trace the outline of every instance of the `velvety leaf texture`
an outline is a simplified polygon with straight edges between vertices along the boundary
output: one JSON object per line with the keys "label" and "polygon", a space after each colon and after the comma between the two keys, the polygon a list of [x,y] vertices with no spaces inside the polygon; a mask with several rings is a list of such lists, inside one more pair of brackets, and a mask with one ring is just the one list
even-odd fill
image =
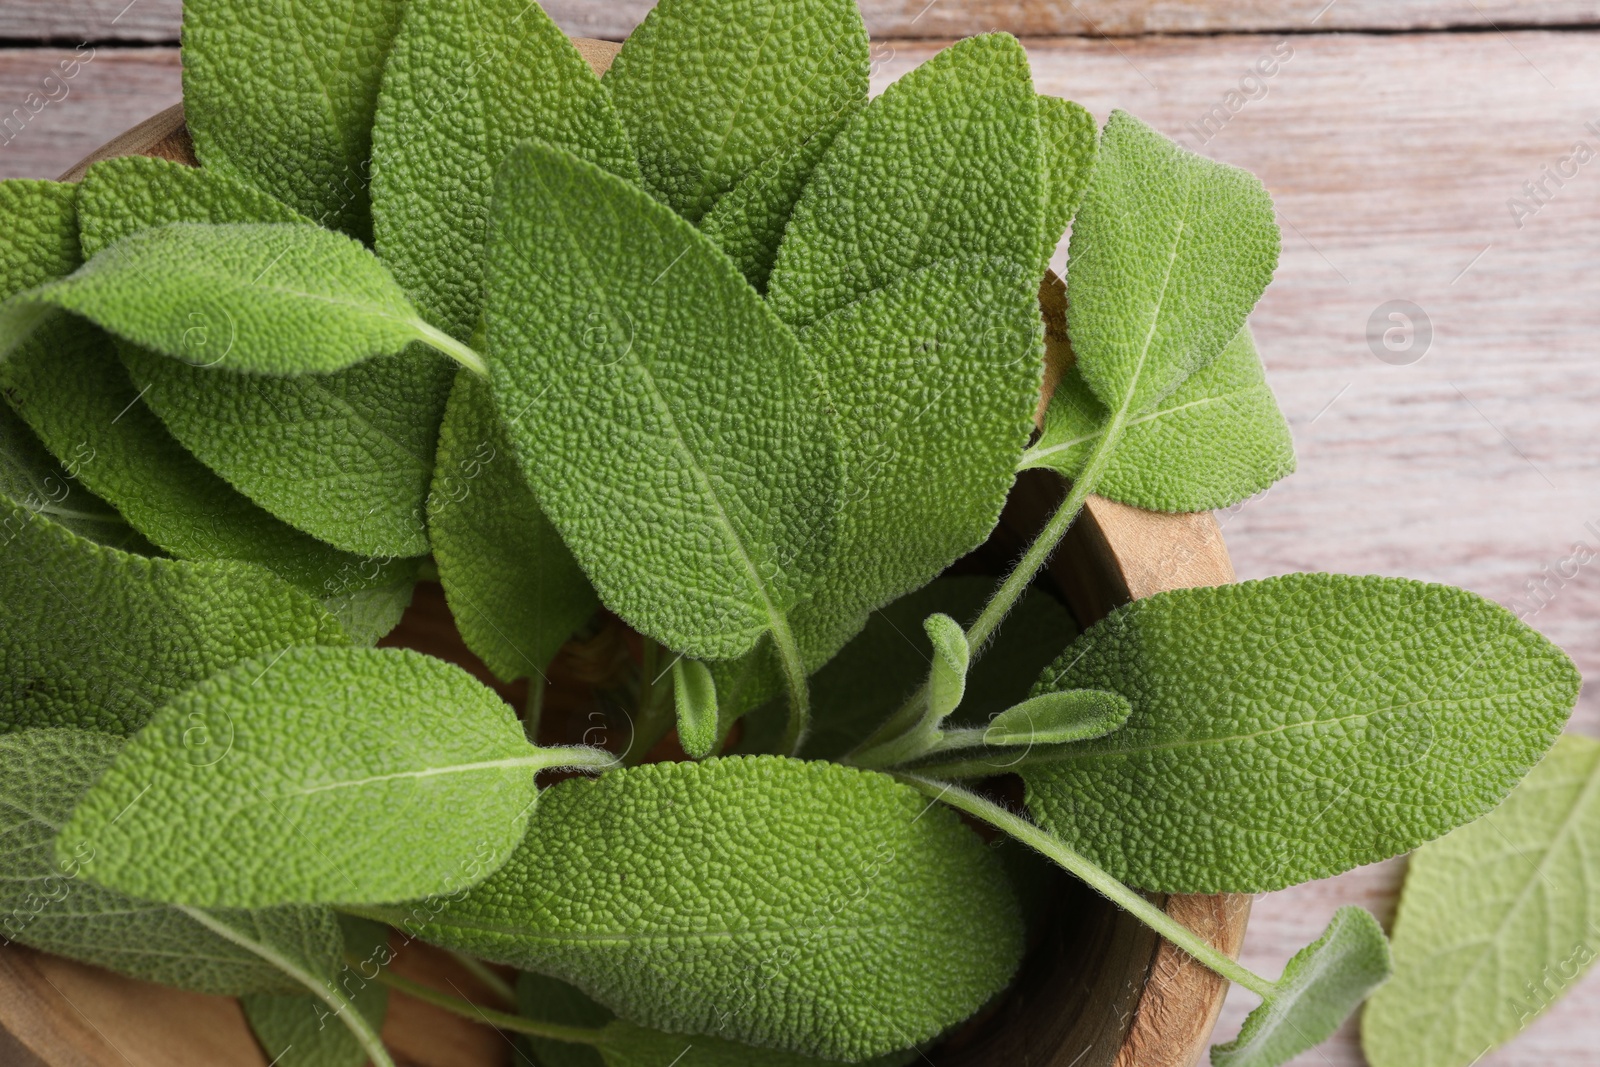
{"label": "velvety leaf texture", "polygon": [[1216,358],[1244,325],[1245,318],[1272,277],[1280,243],[1269,195],[1254,175],[1190,153],[1123,111],[1116,111],[1107,124],[1087,194],[1075,222],[1070,246],[1068,327],[1080,371],[1092,391],[1109,409],[1137,416],[1173,391],[1183,380]]}
{"label": "velvety leaf texture", "polygon": [[407,5],[385,75],[373,137],[373,208],[378,252],[432,323],[464,342],[478,324],[482,302],[483,266],[495,172],[516,143],[533,138],[560,146],[628,180],[639,180],[632,150],[604,89],[580,54],[540,7],[525,0],[415,0]]}
{"label": "velvety leaf texture", "polygon": [[[1096,493],[1147,510],[1182,512],[1213,510],[1233,505],[1265,489],[1294,470],[1295,459],[1289,427],[1274,398],[1247,326],[1231,341],[1217,359],[1191,376],[1171,394],[1128,422],[1122,438],[1095,486]],[[1023,457],[1022,466],[1053,469],[1070,478],[1077,476],[1103,431],[1109,414],[1074,366],[1061,378],[1047,410],[1043,433]]]}
{"label": "velvety leaf texture", "polygon": [[336,621],[308,596],[261,568],[236,562],[188,562],[135,556],[91,543],[17,505],[0,500],[0,539],[6,564],[0,571],[0,607],[9,621],[0,633],[0,731],[35,726],[80,726],[118,734],[136,731],[167,699],[193,683],[236,662],[300,643],[342,644],[348,641]]}
{"label": "velvety leaf texture", "polygon": [[167,553],[190,561],[235,560],[261,565],[318,600],[355,631],[374,600],[409,590],[416,562],[369,559],[340,551],[282,522],[244,497],[188,453],[144,404],[114,352],[112,340],[95,327],[62,314],[43,325],[13,356],[0,362],[0,382],[8,399],[51,450],[74,470],[82,484],[114,505],[134,528]]}
{"label": "velvety leaf texture", "polygon": [[867,98],[869,47],[866,29],[854,0],[797,0],[782,5],[748,0],[662,0],[629,37],[604,79],[638,154],[645,188],[689,222],[699,222],[713,204],[753,171],[776,157],[790,155]]}
{"label": "velvety leaf texture", "polygon": [[[88,489],[105,498],[138,531],[168,553],[188,559],[234,559],[258,563],[321,600],[355,632],[385,623],[371,608],[409,588],[412,564],[365,560],[337,550],[282,523],[239,494],[187,452],[148,409],[115,356],[111,339],[89,324],[58,313],[39,326],[8,359],[0,360],[0,382],[7,400],[47,446]],[[13,202],[15,229],[0,236],[0,259],[9,285],[20,289],[72,271],[78,264],[78,221],[71,202],[58,192],[73,187],[36,182],[44,193]],[[83,194],[92,200],[114,174],[122,187],[148,186],[130,199],[149,206],[172,198],[172,189],[159,189],[161,175],[183,168],[147,160],[97,164]],[[105,240],[95,221],[115,217],[100,209],[90,213],[89,243]],[[215,181],[183,184],[190,197],[202,197]],[[56,233],[56,240],[27,242],[25,234]],[[14,195],[14,183],[0,183],[0,196]]]}
{"label": "velvety leaf texture", "polygon": [[6,220],[5,232],[0,234],[0,298],[5,298],[71,272],[80,262],[78,224],[75,207],[76,187],[70,184],[45,181],[14,179],[0,182],[0,216]]}
{"label": "velvety leaf texture", "polygon": [[1037,104],[1025,52],[1010,35],[990,34],[963,40],[906,75],[871,102],[830,146],[795,209],[772,272],[768,298],[782,319],[794,326],[805,326],[925,266],[956,256],[995,257],[1036,275],[1044,215],[1043,160]]}
{"label": "velvety leaf texture", "polygon": [[[0,736],[0,909],[0,936],[49,952],[101,966],[129,976],[204,993],[227,995],[288,992],[302,987],[270,962],[219,935],[178,909],[103,888],[78,875],[96,860],[92,844],[57,862],[54,839],[79,798],[114,759],[122,743],[118,738],[82,729],[34,729]],[[293,907],[252,911],[220,910],[208,914],[248,938],[271,946],[303,963],[314,973],[332,974],[340,951],[339,929],[332,912],[323,908]]]}
{"label": "velvety leaf texture", "polygon": [[384,59],[399,23],[400,0],[297,0],[267,5],[242,5],[234,0],[185,0],[183,8],[183,93],[187,122],[201,163],[252,183],[323,225],[366,239],[370,234],[368,191],[371,132]]}
{"label": "velvety leaf texture", "polygon": [[44,517],[93,542],[139,555],[155,555],[160,551],[133,530],[111,506],[78,483],[71,470],[55,459],[26,425],[10,408],[0,403],[0,494],[25,510]]}
{"label": "velvety leaf texture", "polygon": [[493,871],[519,842],[537,795],[533,775],[549,762],[527,743],[510,708],[459,667],[407,650],[301,648],[251,660],[195,686],[167,704],[133,740],[76,809],[58,847],[65,853],[85,841],[98,850],[92,878],[124,891],[186,905],[249,907],[286,903],[372,903],[454,892]]}
{"label": "velvety leaf texture", "polygon": [[1463,590],[1399,579],[1305,574],[1228,586],[1162,593],[1120,609],[1084,634],[1041,679],[1038,689],[1097,688],[1122,694],[1134,712],[1120,732],[1065,749],[1056,760],[1024,768],[1029,806],[1045,827],[1125,882],[1159,892],[1253,892],[1280,889],[1404,852],[1488,811],[1502,799],[1552,742],[1575,702],[1581,679],[1568,657],[1505,609]]}
{"label": "velvety leaf texture", "polygon": [[[227,374],[129,347],[122,354],[146,402],[191,452],[263,507],[314,536],[351,552],[400,557],[423,555],[428,549],[422,509],[431,476],[438,430],[455,365],[437,353],[416,345],[393,358],[366,361],[341,371],[288,378]],[[127,157],[94,165],[84,180],[79,200],[85,254],[93,255],[108,244],[138,231],[169,223],[286,223],[304,220],[293,211],[247,185],[213,172],[146,157]]]}
{"label": "velvety leaf texture", "polygon": [[1394,928],[1395,977],[1369,1001],[1362,1019],[1362,1048],[1373,1067],[1466,1067],[1531,1023],[1582,978],[1595,960],[1594,926],[1600,911],[1600,857],[1593,846],[1600,840],[1600,744],[1590,738],[1565,735],[1499,808],[1419,850],[1411,859]]}
{"label": "velvety leaf texture", "polygon": [[[367,1054],[348,1027],[341,1024],[321,998],[313,995],[255,994],[239,998],[249,1024],[269,1061],[269,1067],[362,1067],[369,1062]],[[388,988],[347,964],[339,971],[335,984],[376,1031],[381,1030],[388,1005]],[[361,960],[388,959],[388,928],[378,923],[349,916],[340,916],[345,954]]]}
{"label": "velvety leaf texture", "polygon": [[919,270],[801,331],[801,342],[826,379],[840,437],[840,464],[844,483],[837,543],[811,599],[795,611],[795,629],[811,665],[820,665],[863,625],[868,612],[928,583],[951,563],[984,542],[995,525],[1013,481],[1016,462],[1029,437],[1042,376],[1043,334],[1034,285],[1026,273],[1001,260],[956,260]]}
{"label": "velvety leaf texture", "polygon": [[190,364],[219,371],[289,374],[337,371],[373,356],[397,353],[428,331],[389,274],[357,241],[304,223],[213,225],[176,223],[134,233],[103,249],[74,274],[21,295],[6,308],[6,335],[17,335],[11,324],[34,303],[54,306],[84,316],[121,337]]}
{"label": "velvety leaf texture", "polygon": [[540,677],[560,646],[598,608],[598,599],[583,572],[526,485],[486,384],[465,372],[456,381],[441,434],[428,515],[435,560],[451,614],[466,644],[503,682],[525,677]]}
{"label": "velvety leaf texture", "polygon": [[1014,898],[996,861],[953,814],[883,775],[774,756],[651,765],[558,784],[545,793],[523,846],[503,869],[453,904],[373,913],[441,944],[564,978],[640,1026],[712,1036],[817,1056],[851,1060],[882,1054],[930,1037],[972,1012],[1007,982],[1021,953],[1021,929]]}
{"label": "velvety leaf texture", "polygon": [[1391,969],[1389,946],[1376,919],[1363,908],[1348,906],[1339,909],[1322,936],[1290,959],[1273,995],[1249,1014],[1235,1041],[1213,1047],[1210,1057],[1213,1067],[1278,1067],[1327,1039],[1373,989],[1387,978]]}
{"label": "velvety leaf texture", "polygon": [[729,262],[704,236],[637,188],[561,150],[530,142],[508,160],[499,185],[487,296],[488,347],[496,404],[506,413],[523,474],[607,605],[647,635],[697,658],[729,658],[748,650],[764,632],[787,626],[785,611],[805,592],[831,547],[837,492],[834,440],[818,380],[798,344]]}
{"label": "velvety leaf texture", "polygon": [[1038,102],[1045,168],[1045,210],[1041,263],[1047,265],[1086,195],[1098,148],[1098,132],[1093,116],[1079,104],[1059,98],[1041,95]]}

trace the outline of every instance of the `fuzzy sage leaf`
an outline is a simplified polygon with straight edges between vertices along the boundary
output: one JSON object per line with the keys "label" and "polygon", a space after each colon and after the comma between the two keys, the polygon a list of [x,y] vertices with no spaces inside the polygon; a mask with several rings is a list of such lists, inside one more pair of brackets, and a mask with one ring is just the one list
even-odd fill
{"label": "fuzzy sage leaf", "polygon": [[1093,117],[1081,104],[1041,94],[1038,103],[1046,178],[1044,225],[1040,259],[1042,272],[1083,202],[1094,166],[1098,145],[1098,131]]}
{"label": "fuzzy sage leaf", "polygon": [[1120,728],[1132,713],[1132,705],[1117,693],[1081,689],[1042,693],[996,715],[982,731],[983,744],[1002,746],[1033,744],[1055,744],[1086,740],[1107,735]]}
{"label": "fuzzy sage leaf", "polygon": [[[831,548],[836,488],[834,441],[816,378],[797,342],[710,241],[637,188],[560,149],[529,143],[510,156],[498,187],[487,293],[488,343],[496,405],[519,418],[507,422],[523,474],[606,604],[656,640],[700,659],[743,654],[765,632],[788,635],[787,611],[803,594]],[[561,434],[534,431],[543,426],[561,426]],[[618,440],[628,441],[626,458],[616,452]]]}
{"label": "fuzzy sage leaf", "polygon": [[1582,978],[1596,957],[1594,917],[1600,909],[1600,863],[1593,846],[1600,837],[1600,742],[1567,734],[1495,811],[1418,850],[1411,858],[1394,928],[1395,977],[1369,1001],[1362,1019],[1362,1048],[1373,1067],[1466,1067],[1528,1025]]}
{"label": "fuzzy sage leaf", "polygon": [[[765,1047],[843,1060],[865,1059],[921,1041],[963,1018],[1007,983],[1021,953],[1021,925],[1010,889],[993,855],[951,814],[883,775],[771,756],[654,764],[556,784],[544,795],[522,846],[502,870],[442,909],[362,909],[439,944],[569,980],[618,1013],[651,1028],[719,1036]],[[774,960],[782,960],[781,981],[772,981]]]}
{"label": "fuzzy sage leaf", "polygon": [[[63,853],[91,841],[98,853],[92,876],[102,884],[145,897],[205,907],[328,902],[373,903],[455,892],[493,872],[519,842],[538,793],[533,778],[540,769],[561,764],[568,751],[530,747],[509,707],[460,668],[411,651],[297,648],[217,674],[168,703],[134,739],[76,809],[58,844]],[[215,813],[229,831],[219,835],[212,820],[193,817],[196,811]]]}
{"label": "fuzzy sage leaf", "polygon": [[672,665],[675,706],[680,742],[686,753],[695,758],[703,758],[711,753],[718,739],[719,727],[717,698],[714,680],[708,667],[697,661],[678,658]]}
{"label": "fuzzy sage leaf", "polygon": [[1213,1067],[1279,1067],[1327,1038],[1391,972],[1389,945],[1375,917],[1358,906],[1340,907],[1322,936],[1292,957],[1270,994],[1246,1019],[1236,1040],[1212,1048],[1210,1056]]}
{"label": "fuzzy sage leaf", "polygon": [[[93,842],[84,843],[58,858],[54,841],[80,798],[113,761],[124,742],[119,738],[91,730],[46,728],[0,735],[0,801],[8,815],[0,836],[0,937],[138,978],[203,993],[224,995],[304,993],[298,981],[263,957],[218,934],[180,909],[99,887],[81,875],[96,862]],[[332,976],[340,951],[339,929],[331,911],[316,907],[287,907],[251,911],[223,909],[209,915],[257,943],[272,945],[314,974]]]}
{"label": "fuzzy sage leaf", "polygon": [[[1248,327],[1241,330],[1214,361],[1197,372],[1155,406],[1128,420],[1119,444],[1096,483],[1096,493],[1145,509],[1172,512],[1206,511],[1229,507],[1265,489],[1294,470],[1295,460],[1289,427],[1275,401]],[[1103,434],[1109,414],[1074,365],[1061,380],[1048,407],[1041,436],[1023,456],[1021,467],[1051,469],[1074,479]]]}
{"label": "fuzzy sage leaf", "polygon": [[[638,153],[645,188],[679,215],[695,224],[742,179],[775,159],[794,156],[867,99],[869,52],[867,32],[854,0],[802,0],[778,5],[751,0],[663,0],[628,38],[603,81]],[[786,214],[785,205],[778,199],[771,207]]]}
{"label": "fuzzy sage leaf", "polygon": [[473,369],[483,369],[475,353],[425,324],[387,271],[358,241],[309,225],[283,224],[214,225],[175,223],[132,234],[102,250],[74,274],[21,294],[0,310],[0,348],[11,349],[38,320],[40,307],[55,307],[84,316],[125,339],[198,366],[267,374],[323,373],[339,370],[374,356],[396,353],[415,341],[425,341]]}
{"label": "fuzzy sage leaf", "polygon": [[929,677],[928,709],[930,718],[936,722],[942,721],[956,710],[964,696],[969,659],[969,651],[962,626],[947,615],[937,613],[925,619],[923,625],[932,647],[933,656]]}
{"label": "fuzzy sage leaf", "polygon": [[[330,1009],[318,997],[310,995],[257,994],[240,997],[240,1005],[264,1053],[271,1058],[269,1067],[363,1067],[368,1061],[367,1052],[348,1027],[332,1024]],[[339,971],[336,983],[350,999],[351,1010],[359,1012],[374,1031],[381,1031],[389,1003],[388,988],[347,965]],[[340,914],[345,959],[372,961],[388,958],[389,928],[370,920]]]}
{"label": "fuzzy sage leaf", "polygon": [[1158,594],[1120,609],[1085,633],[1040,680],[1039,691],[1094,687],[1122,694],[1134,707],[1126,726],[1107,737],[1070,746],[1052,760],[1023,767],[1029,806],[1046,828],[1130,885],[1165,892],[1252,892],[1276,889],[1402,853],[1492,809],[1539,758],[1569,714],[1578,693],[1579,676],[1567,656],[1505,609],[1466,591],[1398,579],[1309,574]]}
{"label": "fuzzy sage leaf", "polygon": [[396,31],[402,4],[397,0],[300,0],[263,10],[229,0],[186,0],[183,6],[183,92],[186,119],[198,158],[205,166],[251,183],[323,225],[365,240],[371,235],[367,184],[370,177],[371,133],[384,59]]}

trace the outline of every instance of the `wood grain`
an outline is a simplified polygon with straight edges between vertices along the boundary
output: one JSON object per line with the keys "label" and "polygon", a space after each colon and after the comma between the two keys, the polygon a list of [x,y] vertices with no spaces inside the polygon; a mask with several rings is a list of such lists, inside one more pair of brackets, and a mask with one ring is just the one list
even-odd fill
{"label": "wood grain", "polygon": [[[1216,516],[1241,578],[1310,569],[1401,574],[1464,585],[1503,603],[1532,605],[1525,584],[1559,568],[1578,540],[1600,549],[1600,455],[1600,367],[1593,338],[1600,336],[1600,160],[1587,165],[1518,229],[1505,203],[1580,140],[1600,148],[1587,122],[1600,120],[1600,34],[1489,31],[1483,34],[1331,35],[1289,38],[1294,56],[1207,141],[1193,131],[1278,41],[1270,37],[1028,41],[1040,88],[1081,100],[1103,118],[1113,106],[1127,108],[1198,150],[1260,172],[1277,200],[1286,242],[1278,276],[1253,320],[1274,388],[1295,430],[1301,470],[1265,497]],[[113,134],[178,99],[176,51],[101,51],[65,100],[38,117],[35,135],[0,148],[0,174],[52,177]],[[1353,902],[1391,913],[1400,867],[1392,862],[1257,899],[1243,959],[1269,977],[1319,932],[1339,904]],[[1600,979],[1591,976],[1531,1030],[1479,1067],[1589,1067],[1600,1044]],[[1530,621],[1571,652],[1587,675],[1600,671],[1599,559],[1565,582],[1552,581]],[[1436,329],[1431,351],[1411,367],[1381,364],[1367,347],[1367,320],[1379,303],[1399,296],[1424,306]],[[14,100],[50,66],[39,51],[0,53],[0,102]],[[1301,1067],[1350,1067],[1361,1062],[1352,1027],[1300,1060]],[[931,53],[927,42],[884,42],[879,85]],[[1600,736],[1600,693],[1585,693],[1573,729]],[[1254,998],[1235,992],[1225,1008],[1217,1039],[1234,1031]],[[89,82],[103,58],[120,65],[115,76]]]}
{"label": "wood grain", "polygon": [[[860,5],[872,35],[883,38],[938,38],[1004,29],[1020,36],[1180,34],[1232,32],[1322,32],[1340,30],[1405,30],[1461,27],[1479,30],[1533,26],[1592,24],[1600,21],[1600,3],[1592,0],[1224,0],[901,0],[862,0]],[[7,0],[0,10],[0,39],[68,41],[177,41],[182,0]],[[623,38],[653,6],[653,0],[548,0],[542,5],[568,34],[615,39]]]}

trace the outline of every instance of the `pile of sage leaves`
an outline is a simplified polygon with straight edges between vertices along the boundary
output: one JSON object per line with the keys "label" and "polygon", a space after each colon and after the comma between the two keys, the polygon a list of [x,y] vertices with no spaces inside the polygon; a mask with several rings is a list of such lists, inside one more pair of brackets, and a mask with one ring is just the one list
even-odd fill
{"label": "pile of sage leaves", "polygon": [[[547,15],[524,0],[362,0],[265,8],[240,0],[186,0],[183,37],[185,109],[199,168],[146,157],[99,161],[79,183],[0,182],[1,519],[0,932],[8,939],[184,989],[239,996],[268,1056],[281,1065],[393,1064],[378,1035],[391,987],[520,1033],[546,1062],[724,1064],[905,1063],[1009,988],[1027,942],[1016,868],[971,827],[985,822],[1064,868],[1263,1002],[1216,1065],[1277,1065],[1323,1039],[1390,973],[1389,944],[1369,913],[1349,907],[1273,981],[1255,976],[1137,893],[1262,893],[1407,852],[1493,810],[1556,740],[1580,686],[1570,660],[1509,612],[1465,591],[1393,578],[1304,575],[1160,594],[1125,606],[1078,636],[1039,576],[1092,492],[1145,509],[1185,512],[1233,506],[1290,472],[1294,455],[1245,320],[1275,272],[1280,240],[1269,195],[1253,176],[1189,153],[1122,111],[1101,127],[1078,105],[1036,93],[1022,46],[1004,33],[961,40],[869,100],[869,40],[853,0],[661,0],[600,79]],[[643,710],[630,751],[537,746],[538,694],[522,715],[461,667],[377,641],[396,626],[419,579],[438,579],[464,642],[499,680],[534,679],[602,607],[641,636]],[[944,573],[991,536],[1019,471],[1037,467],[1071,480],[1060,506],[1001,582]],[[503,1013],[477,1009],[390,972],[394,932],[451,949],[507,1000]],[[1046,361],[1040,279],[1070,226],[1065,333],[1074,355],[1036,429]],[[686,760],[644,763],[637,757],[675,724]],[[1027,812],[999,803],[985,779],[1020,774]],[[526,972],[514,989],[486,962]]]}

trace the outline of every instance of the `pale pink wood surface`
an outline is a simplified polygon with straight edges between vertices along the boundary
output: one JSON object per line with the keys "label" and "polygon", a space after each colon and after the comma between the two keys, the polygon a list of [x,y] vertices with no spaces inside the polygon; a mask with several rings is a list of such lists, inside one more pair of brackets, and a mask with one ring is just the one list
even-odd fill
{"label": "pale pink wood surface", "polygon": [[[1600,33],[1490,31],[1481,33],[1028,40],[1040,90],[1075,98],[1103,116],[1124,106],[1189,146],[1260,173],[1277,200],[1284,231],[1283,265],[1253,321],[1274,388],[1295,430],[1301,469],[1267,496],[1219,517],[1241,579],[1305,569],[1400,574],[1463,585],[1508,605],[1535,608],[1525,583],[1544,580],[1585,541],[1597,557],[1567,580],[1553,579],[1529,620],[1570,651],[1587,674],[1600,673],[1600,341],[1600,157],[1580,169],[1518,228],[1507,202],[1583,141],[1599,153],[1600,69]],[[54,177],[93,147],[179,98],[176,51],[101,48],[70,83],[67,98],[48,104],[0,152],[0,176]],[[1401,868],[1393,862],[1265,897],[1256,903],[1244,959],[1269,976],[1344,903],[1366,904],[1387,921]],[[1592,975],[1532,1031],[1481,1062],[1484,1067],[1576,1067],[1595,1063],[1600,1042],[1600,980]],[[1427,356],[1407,367],[1379,362],[1365,337],[1373,309],[1394,298],[1423,307],[1435,332]],[[22,103],[68,50],[0,50],[0,116]],[[1250,66],[1282,42],[1294,53],[1206,142],[1194,126],[1228,98]],[[930,55],[938,42],[882,42],[877,87]],[[1341,1067],[1362,1062],[1352,1028],[1297,1063]],[[1599,691],[1585,694],[1572,728],[1600,736]],[[1218,1039],[1235,1030],[1252,998],[1236,993],[1225,1010]]]}

